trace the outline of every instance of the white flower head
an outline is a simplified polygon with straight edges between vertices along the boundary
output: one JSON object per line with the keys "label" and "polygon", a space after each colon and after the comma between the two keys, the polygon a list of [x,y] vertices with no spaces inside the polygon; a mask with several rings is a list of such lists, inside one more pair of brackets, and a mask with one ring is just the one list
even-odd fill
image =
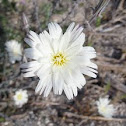
{"label": "white flower head", "polygon": [[15,95],[13,97],[14,101],[16,106],[21,107],[26,103],[27,103],[28,99],[28,97],[27,90],[22,90],[21,88],[20,90],[16,91]]}
{"label": "white flower head", "polygon": [[20,42],[19,44],[16,40],[12,40],[10,41],[9,41],[5,43],[6,49],[9,55],[9,58],[11,63],[15,63],[15,61],[20,61],[22,58],[22,48]]}
{"label": "white flower head", "polygon": [[108,118],[112,118],[112,117],[114,114],[116,110],[112,104],[108,104],[110,103],[110,101],[107,96],[104,98],[99,98],[99,101],[96,102],[99,114],[100,114],[105,117]]}
{"label": "white flower head", "polygon": [[21,65],[21,68],[26,68],[22,71],[25,72],[24,75],[26,77],[38,76],[40,80],[36,88],[35,92],[40,94],[41,95],[44,91],[44,96],[47,97],[53,87],[54,94],[58,94],[61,95],[63,90],[69,100],[73,98],[73,96],[77,96],[77,88],[81,89],[86,83],[85,76],[84,78],[83,74],[96,78],[96,74],[94,74],[98,72],[94,69],[97,69],[97,65],[92,62],[91,63],[91,59],[96,57],[96,53],[94,48],[89,46],[83,47],[83,45],[85,41],[85,34],[81,31],[83,31],[83,28],[78,25],[75,26],[75,23],[71,23],[64,34],[63,33],[61,27],[56,23],[50,23],[48,24],[49,34],[46,30],[39,34],[39,35],[32,31],[29,32],[28,38],[25,39],[25,41],[31,48],[26,49],[25,52],[26,57],[35,60]]}

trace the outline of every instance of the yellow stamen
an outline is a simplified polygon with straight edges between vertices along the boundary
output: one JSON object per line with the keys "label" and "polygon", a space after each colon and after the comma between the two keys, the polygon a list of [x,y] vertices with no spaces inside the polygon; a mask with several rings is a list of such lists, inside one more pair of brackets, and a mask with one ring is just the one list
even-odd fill
{"label": "yellow stamen", "polygon": [[53,65],[59,66],[63,66],[66,62],[67,60],[63,53],[59,52],[60,53],[55,53],[57,54],[53,55],[52,62],[53,60]]}
{"label": "yellow stamen", "polygon": [[101,109],[102,112],[105,112],[106,111],[106,107],[102,106]]}
{"label": "yellow stamen", "polygon": [[16,49],[14,49],[13,52],[16,57],[18,54],[18,50]]}
{"label": "yellow stamen", "polygon": [[17,97],[18,100],[21,100],[22,98],[22,94],[18,94]]}

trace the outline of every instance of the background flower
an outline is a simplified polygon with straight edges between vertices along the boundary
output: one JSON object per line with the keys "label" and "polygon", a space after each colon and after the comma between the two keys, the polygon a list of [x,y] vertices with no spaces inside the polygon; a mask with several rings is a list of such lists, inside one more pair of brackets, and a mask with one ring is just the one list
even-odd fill
{"label": "background flower", "polygon": [[9,41],[5,43],[6,49],[9,55],[9,58],[11,63],[15,63],[15,61],[20,61],[22,58],[22,48],[20,42],[19,44],[16,40],[12,40],[10,41]]}
{"label": "background flower", "polygon": [[115,109],[113,105],[108,103],[110,103],[110,101],[107,96],[104,98],[99,98],[99,101],[95,102],[97,103],[97,106],[99,114],[100,114],[105,117],[107,118],[111,118],[114,114],[116,110]]}
{"label": "background flower", "polygon": [[25,90],[19,89],[21,90],[16,91],[15,95],[13,96],[15,104],[16,105],[19,107],[22,107],[26,102],[27,104],[28,99],[28,95],[26,90]]}

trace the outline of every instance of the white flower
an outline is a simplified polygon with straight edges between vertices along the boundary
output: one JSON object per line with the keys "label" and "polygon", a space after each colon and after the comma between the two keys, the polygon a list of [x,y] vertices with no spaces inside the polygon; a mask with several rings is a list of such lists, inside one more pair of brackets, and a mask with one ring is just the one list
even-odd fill
{"label": "white flower", "polygon": [[20,61],[22,57],[22,48],[20,42],[19,44],[16,40],[13,40],[9,41],[5,43],[6,49],[9,54],[9,58],[11,63],[15,63],[16,59],[18,61]]}
{"label": "white flower", "polygon": [[28,99],[28,95],[26,90],[25,90],[19,89],[21,90],[16,91],[15,95],[13,96],[15,104],[16,105],[19,107],[22,107],[26,102],[27,104]]}
{"label": "white flower", "polygon": [[77,88],[81,89],[86,83],[86,81],[83,75],[83,74],[96,78],[96,74],[94,74],[98,72],[94,69],[97,69],[97,65],[89,60],[96,57],[96,53],[94,48],[89,46],[83,47],[83,46],[85,39],[85,34],[81,31],[83,31],[83,28],[78,25],[75,26],[75,23],[70,24],[65,33],[63,35],[61,27],[56,23],[49,23],[48,27],[49,31],[50,32],[44,31],[38,35],[35,32],[31,31],[29,33],[28,38],[25,39],[25,41],[31,48],[26,49],[25,51],[26,57],[35,60],[22,65],[21,68],[26,68],[22,71],[27,72],[23,74],[26,77],[38,76],[40,80],[36,88],[35,92],[40,94],[41,95],[44,91],[44,96],[47,97],[53,87],[54,94],[62,94],[62,91],[64,91],[68,99],[72,99],[73,95],[77,97]]}
{"label": "white flower", "polygon": [[108,97],[104,97],[106,98],[99,98],[99,101],[96,102],[99,114],[100,114],[105,117],[107,118],[111,118],[114,114],[116,109],[114,107],[112,104],[108,104],[110,103],[110,99],[109,101]]}

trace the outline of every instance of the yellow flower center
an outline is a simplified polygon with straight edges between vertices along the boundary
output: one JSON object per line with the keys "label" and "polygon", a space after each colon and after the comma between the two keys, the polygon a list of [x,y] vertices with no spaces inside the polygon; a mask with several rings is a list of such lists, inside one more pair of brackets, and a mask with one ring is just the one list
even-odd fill
{"label": "yellow flower center", "polygon": [[106,111],[106,107],[102,106],[101,109],[102,112],[105,112]]}
{"label": "yellow flower center", "polygon": [[18,94],[17,97],[18,100],[22,100],[22,94]]}
{"label": "yellow flower center", "polygon": [[59,66],[63,66],[66,62],[67,60],[64,54],[60,52],[56,53],[55,56],[54,54],[52,58],[53,64],[54,65]]}
{"label": "yellow flower center", "polygon": [[16,57],[18,54],[18,50],[16,49],[14,49],[13,52]]}

